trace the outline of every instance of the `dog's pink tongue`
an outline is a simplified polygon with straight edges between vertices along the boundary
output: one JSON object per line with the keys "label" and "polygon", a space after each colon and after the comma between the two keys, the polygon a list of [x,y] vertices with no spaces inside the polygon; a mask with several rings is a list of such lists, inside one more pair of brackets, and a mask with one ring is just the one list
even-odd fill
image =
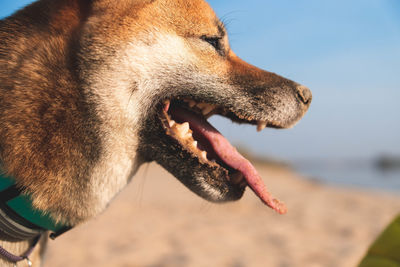
{"label": "dog's pink tongue", "polygon": [[173,118],[182,122],[184,121],[189,122],[191,130],[208,140],[214,151],[223,162],[232,168],[241,172],[244,176],[249,186],[260,199],[264,203],[281,214],[285,214],[287,211],[286,206],[278,200],[272,197],[270,193],[269,193],[260,176],[252,164],[237,151],[221,133],[210,124],[209,124],[205,118],[193,113],[177,107],[171,107],[170,112]]}

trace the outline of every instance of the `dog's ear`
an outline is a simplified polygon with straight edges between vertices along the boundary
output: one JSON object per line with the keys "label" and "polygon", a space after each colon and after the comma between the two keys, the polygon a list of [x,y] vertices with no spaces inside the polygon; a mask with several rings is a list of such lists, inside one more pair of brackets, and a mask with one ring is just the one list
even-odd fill
{"label": "dog's ear", "polygon": [[80,1],[85,3],[89,3],[95,7],[108,7],[124,5],[139,5],[152,3],[158,0],[80,0]]}

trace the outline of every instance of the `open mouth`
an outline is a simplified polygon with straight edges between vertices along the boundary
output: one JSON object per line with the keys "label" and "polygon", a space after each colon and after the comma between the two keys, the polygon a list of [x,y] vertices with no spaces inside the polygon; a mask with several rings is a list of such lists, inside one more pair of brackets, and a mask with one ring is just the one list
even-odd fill
{"label": "open mouth", "polygon": [[269,125],[266,121],[258,121],[237,114],[218,106],[205,103],[199,103],[193,100],[187,99],[180,100],[166,100],[163,105],[159,115],[161,122],[166,134],[172,138],[180,144],[182,150],[198,160],[199,164],[210,169],[217,169],[226,174],[215,178],[219,183],[223,183],[236,192],[241,196],[246,186],[249,186],[262,202],[279,213],[284,214],[287,210],[284,204],[271,196],[254,166],[236,150],[222,134],[210,124],[207,120],[211,115],[218,114],[228,117],[234,121],[256,124],[259,132]]}

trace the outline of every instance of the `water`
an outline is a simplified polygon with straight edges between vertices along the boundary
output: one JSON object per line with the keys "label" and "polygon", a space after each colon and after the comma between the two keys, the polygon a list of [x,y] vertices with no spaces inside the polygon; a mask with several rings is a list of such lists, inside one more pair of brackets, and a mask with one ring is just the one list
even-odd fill
{"label": "water", "polygon": [[371,161],[366,160],[364,161],[324,161],[312,161],[294,162],[293,165],[296,170],[301,174],[311,179],[328,184],[340,185],[345,186],[378,190],[390,191],[400,194],[400,169],[383,170],[376,167],[376,165]]}

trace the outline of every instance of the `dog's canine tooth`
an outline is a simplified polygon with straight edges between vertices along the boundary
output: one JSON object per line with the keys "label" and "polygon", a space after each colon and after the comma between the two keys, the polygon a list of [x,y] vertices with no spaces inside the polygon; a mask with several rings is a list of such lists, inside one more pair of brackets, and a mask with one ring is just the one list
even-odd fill
{"label": "dog's canine tooth", "polygon": [[209,105],[207,106],[202,109],[202,113],[205,117],[206,116],[212,112],[215,108],[215,106],[213,105]]}
{"label": "dog's canine tooth", "polygon": [[266,128],[267,124],[267,122],[265,121],[258,121],[257,130],[259,132]]}
{"label": "dog's canine tooth", "polygon": [[176,123],[174,120],[171,120],[168,122],[170,127],[172,128]]}

